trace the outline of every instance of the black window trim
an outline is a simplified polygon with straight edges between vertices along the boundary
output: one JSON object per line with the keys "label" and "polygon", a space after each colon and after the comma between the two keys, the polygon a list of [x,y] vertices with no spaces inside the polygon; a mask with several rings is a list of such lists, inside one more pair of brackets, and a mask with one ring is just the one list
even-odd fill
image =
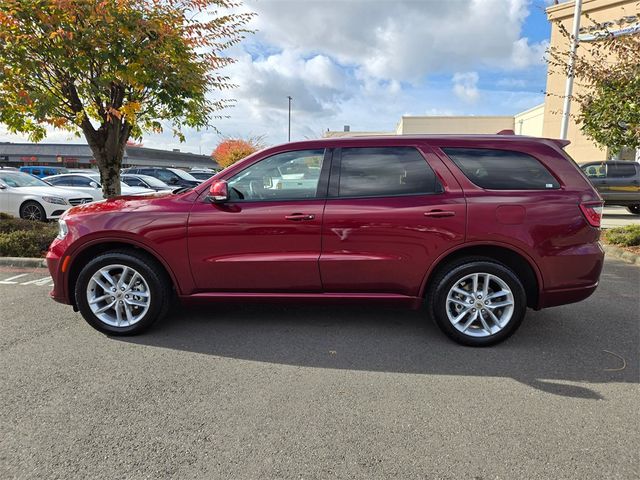
{"label": "black window trim", "polygon": [[[284,197],[269,199],[230,199],[228,203],[234,204],[237,203],[258,203],[281,202],[291,201],[300,202],[307,202],[327,199],[327,195],[329,174],[333,159],[335,158],[334,149],[328,147],[324,147],[323,163],[316,190],[316,196],[311,198],[288,198]],[[313,150],[320,150],[320,148],[303,148],[301,149],[296,149],[281,151],[260,159],[259,161],[253,162],[245,168],[233,174],[230,178],[235,177],[249,168],[271,157],[285,153],[306,151]],[[226,182],[229,178],[224,178]],[[204,197],[206,197],[206,191]]]}
{"label": "black window trim", "polygon": [[[566,187],[562,180],[553,172],[536,156],[530,153],[511,148],[479,146],[470,146],[466,145],[462,146],[448,145],[444,146],[440,145],[434,145],[440,152],[441,155],[451,162],[454,167],[458,169],[461,174],[475,187],[484,191],[493,192],[518,192],[543,191],[556,192],[560,190],[565,190]],[[481,150],[496,150],[521,154],[526,155],[532,158],[546,170],[552,178],[556,180],[559,186],[556,188],[536,188],[524,189],[520,188],[510,189],[495,189],[485,188],[473,182],[455,162],[445,151],[445,149],[450,149]]]}
{"label": "black window trim", "polygon": [[342,148],[335,148],[334,152],[329,183],[328,200],[345,199],[369,199],[384,198],[407,197],[419,197],[445,194],[445,190],[436,171],[432,166],[419,147],[415,145],[367,145],[363,146],[344,147],[352,149],[361,148],[412,148],[423,158],[428,168],[434,173],[436,191],[432,192],[415,193],[395,194],[363,195],[349,196],[339,195],[340,178],[342,155]]}

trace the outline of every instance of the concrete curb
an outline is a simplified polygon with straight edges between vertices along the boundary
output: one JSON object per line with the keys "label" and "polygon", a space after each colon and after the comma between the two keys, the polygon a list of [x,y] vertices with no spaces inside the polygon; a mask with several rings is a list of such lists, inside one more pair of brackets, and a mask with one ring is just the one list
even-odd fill
{"label": "concrete curb", "polygon": [[0,266],[16,267],[33,268],[47,268],[46,262],[44,258],[38,258],[16,257],[0,257]]}
{"label": "concrete curb", "polygon": [[622,248],[611,245],[607,245],[603,245],[606,256],[615,258],[620,259],[629,263],[634,264],[640,266],[640,255],[635,254],[627,251]]}

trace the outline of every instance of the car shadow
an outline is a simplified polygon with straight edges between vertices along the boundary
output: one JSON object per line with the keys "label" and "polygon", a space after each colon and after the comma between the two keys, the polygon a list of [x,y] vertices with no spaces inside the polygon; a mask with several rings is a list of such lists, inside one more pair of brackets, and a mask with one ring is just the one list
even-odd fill
{"label": "car shadow", "polygon": [[[612,382],[638,383],[638,310],[635,294],[625,294],[611,301],[606,291],[599,290],[593,297],[582,303],[535,312],[529,311],[523,324],[513,337],[491,348],[473,348],[460,346],[448,340],[426,316],[425,311],[411,311],[373,306],[262,304],[218,304],[203,308],[179,308],[148,332],[140,336],[117,339],[125,342],[238,359],[306,367],[434,375],[494,377],[511,378],[538,390],[561,396],[597,400],[603,398],[601,394],[583,385]],[[615,271],[603,274],[603,281],[615,289],[629,281]]]}

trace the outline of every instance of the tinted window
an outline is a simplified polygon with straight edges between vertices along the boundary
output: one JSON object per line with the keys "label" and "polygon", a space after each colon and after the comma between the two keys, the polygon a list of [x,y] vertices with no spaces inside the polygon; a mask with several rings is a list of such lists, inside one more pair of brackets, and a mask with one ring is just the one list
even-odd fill
{"label": "tinted window", "polygon": [[632,163],[625,164],[621,163],[614,164],[607,164],[607,176],[615,178],[628,177],[633,177],[636,173],[636,169],[634,164]]}
{"label": "tinted window", "polygon": [[124,176],[123,178],[122,176],[122,181],[126,184],[130,186],[145,186],[142,181],[134,177],[128,177]]}
{"label": "tinted window", "polygon": [[72,179],[73,179],[73,183],[75,186],[90,187],[93,180],[89,178],[81,176],[73,176]]}
{"label": "tinted window", "polygon": [[555,189],[560,187],[558,182],[540,162],[531,156],[520,152],[503,150],[455,148],[443,148],[443,150],[473,183],[485,189],[506,190]]}
{"label": "tinted window", "polygon": [[271,156],[254,164],[232,177],[229,182],[232,198],[249,200],[292,199],[310,199],[316,197],[324,156],[324,149],[317,149],[282,153]]}
{"label": "tinted window", "polygon": [[379,196],[405,195],[434,193],[438,190],[436,176],[424,158],[414,147],[384,147],[380,148],[342,148],[339,187],[339,196],[344,197]]}
{"label": "tinted window", "polygon": [[61,186],[73,186],[74,184],[71,177],[68,177],[64,176],[66,177],[59,177],[48,180],[48,182],[52,184],[52,185]]}

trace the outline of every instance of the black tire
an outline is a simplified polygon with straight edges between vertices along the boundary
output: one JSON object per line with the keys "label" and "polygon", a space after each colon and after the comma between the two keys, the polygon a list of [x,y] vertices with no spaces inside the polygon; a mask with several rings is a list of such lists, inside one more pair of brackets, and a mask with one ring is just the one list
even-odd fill
{"label": "black tire", "polygon": [[[524,287],[513,271],[504,265],[485,257],[462,258],[450,264],[441,270],[433,280],[432,285],[427,296],[427,304],[436,323],[443,332],[451,339],[463,345],[477,347],[491,346],[505,340],[517,330],[525,316],[527,302]],[[452,324],[447,313],[447,296],[450,290],[459,282],[472,273],[486,273],[499,278],[509,287],[513,296],[513,309],[511,317],[501,330],[489,335],[480,337],[463,333]],[[479,327],[480,319],[476,322]]]}
{"label": "black tire", "polygon": [[627,206],[627,210],[631,213],[636,215],[640,215],[640,204],[636,204],[638,205],[633,205]]}
{"label": "black tire", "polygon": [[[153,257],[143,252],[132,250],[119,250],[105,253],[98,256],[85,265],[80,272],[75,285],[75,298],[77,307],[84,318],[92,327],[106,334],[118,336],[135,335],[144,331],[167,313],[172,295],[172,287],[170,279],[164,270]],[[96,316],[89,305],[87,297],[87,290],[92,277],[100,269],[110,265],[122,265],[132,268],[140,274],[148,285],[150,293],[148,310],[141,319],[129,326],[114,326],[106,323]]]}
{"label": "black tire", "polygon": [[41,204],[36,201],[31,200],[23,203],[20,208],[20,218],[28,220],[47,222],[46,213],[44,209]]}

